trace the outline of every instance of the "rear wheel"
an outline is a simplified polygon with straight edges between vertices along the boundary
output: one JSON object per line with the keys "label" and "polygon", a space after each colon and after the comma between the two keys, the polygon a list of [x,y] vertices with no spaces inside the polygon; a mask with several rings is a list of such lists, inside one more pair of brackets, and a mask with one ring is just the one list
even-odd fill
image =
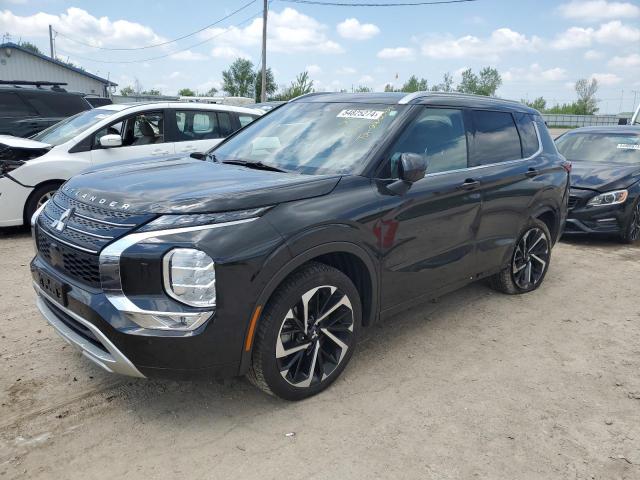
{"label": "rear wheel", "polygon": [[317,394],[329,386],[341,373],[350,359],[354,348],[361,320],[360,298],[355,287],[348,277],[335,268],[319,263],[310,263],[292,274],[278,289],[268,303],[261,318],[256,335],[249,380],[265,392],[289,400],[298,400]]}
{"label": "rear wheel", "polygon": [[532,219],[524,229],[519,237],[513,252],[510,264],[490,279],[491,286],[498,291],[509,294],[518,294],[530,292],[538,288],[542,283],[548,270],[551,256],[551,236],[545,223],[537,219]]}
{"label": "rear wheel", "polygon": [[41,185],[34,190],[29,197],[25,206],[25,212],[24,217],[25,225],[28,226],[35,211],[46,202],[51,199],[60,186],[60,183],[50,183]]}
{"label": "rear wheel", "polygon": [[640,238],[640,197],[634,205],[630,219],[626,227],[624,232],[621,236],[622,242],[629,244],[637,242]]}

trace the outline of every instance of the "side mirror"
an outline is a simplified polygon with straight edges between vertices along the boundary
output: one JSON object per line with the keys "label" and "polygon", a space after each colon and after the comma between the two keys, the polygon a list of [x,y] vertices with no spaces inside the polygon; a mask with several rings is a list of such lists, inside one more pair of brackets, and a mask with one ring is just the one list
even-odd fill
{"label": "side mirror", "polygon": [[99,143],[101,147],[108,148],[118,147],[122,146],[122,139],[120,135],[112,134],[108,134],[99,138]]}
{"label": "side mirror", "polygon": [[402,195],[410,189],[411,185],[421,179],[425,176],[428,164],[426,154],[408,153],[402,153],[398,163],[398,176],[399,180],[393,182],[385,187],[386,189],[397,195]]}
{"label": "side mirror", "polygon": [[199,160],[205,160],[206,158],[206,154],[199,152],[191,152],[189,156],[194,159]]}

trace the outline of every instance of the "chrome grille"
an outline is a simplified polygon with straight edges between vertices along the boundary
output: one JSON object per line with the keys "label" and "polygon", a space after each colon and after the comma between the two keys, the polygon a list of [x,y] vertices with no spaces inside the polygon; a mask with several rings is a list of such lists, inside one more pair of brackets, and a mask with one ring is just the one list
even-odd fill
{"label": "chrome grille", "polygon": [[[36,241],[39,253],[46,262],[61,272],[88,285],[96,287],[100,287],[99,253],[107,244],[125,235],[137,226],[151,219],[154,215],[143,215],[112,211],[92,205],[85,204],[59,191],[48,203],[38,218],[36,226]],[[65,213],[69,212],[62,231],[56,230],[55,225]]]}

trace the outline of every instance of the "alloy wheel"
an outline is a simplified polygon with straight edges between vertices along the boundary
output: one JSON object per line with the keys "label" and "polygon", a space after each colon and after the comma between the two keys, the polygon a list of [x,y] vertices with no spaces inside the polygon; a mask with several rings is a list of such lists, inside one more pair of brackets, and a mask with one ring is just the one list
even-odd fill
{"label": "alloy wheel", "polygon": [[640,237],[640,201],[636,205],[631,218],[629,234],[629,239],[633,242],[637,241]]}
{"label": "alloy wheel", "polygon": [[40,208],[43,204],[50,200],[54,195],[56,191],[49,191],[40,197],[37,203],[37,207],[36,209]]}
{"label": "alloy wheel", "polygon": [[517,286],[524,290],[529,290],[537,286],[543,278],[549,262],[550,256],[549,242],[544,232],[539,228],[530,228],[521,238],[516,247],[513,258],[512,265],[512,273],[513,279]]}
{"label": "alloy wheel", "polygon": [[293,386],[306,388],[322,382],[333,373],[342,361],[353,342],[354,318],[352,305],[346,294],[334,286],[324,285],[312,289],[303,294],[299,300],[287,313],[281,325],[276,342],[276,357],[278,369],[285,380]]}

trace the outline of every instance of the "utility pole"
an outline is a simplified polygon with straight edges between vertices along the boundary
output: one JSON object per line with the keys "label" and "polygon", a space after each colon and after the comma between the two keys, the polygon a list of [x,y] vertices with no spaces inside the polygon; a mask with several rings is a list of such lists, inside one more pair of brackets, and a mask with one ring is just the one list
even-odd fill
{"label": "utility pole", "polygon": [[267,30],[268,3],[268,0],[264,0],[263,5],[263,20],[262,43],[262,68],[261,91],[261,102],[265,102],[267,97],[266,96],[266,52]]}
{"label": "utility pole", "polygon": [[53,26],[49,25],[49,33],[50,53],[50,57],[53,59],[55,59],[54,52],[54,47],[53,32],[52,27]]}

